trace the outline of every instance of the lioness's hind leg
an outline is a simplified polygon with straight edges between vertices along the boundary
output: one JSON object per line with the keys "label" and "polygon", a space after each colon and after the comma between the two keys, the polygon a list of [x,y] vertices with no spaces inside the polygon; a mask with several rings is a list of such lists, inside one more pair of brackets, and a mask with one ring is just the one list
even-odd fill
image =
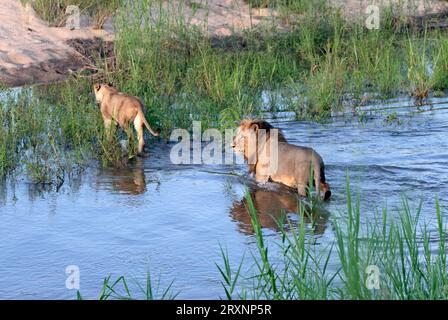
{"label": "lioness's hind leg", "polygon": [[114,131],[115,133],[116,126],[115,122],[110,118],[104,118],[104,125],[106,136],[106,137],[109,141],[113,135]]}
{"label": "lioness's hind leg", "polygon": [[145,142],[144,141],[144,127],[143,129],[144,124],[142,120],[139,115],[137,115],[134,120],[134,126],[137,133],[138,145],[138,153],[142,153],[143,151]]}
{"label": "lioness's hind leg", "polygon": [[110,118],[103,118],[104,122],[104,126],[106,131],[110,131],[112,123],[112,119]]}

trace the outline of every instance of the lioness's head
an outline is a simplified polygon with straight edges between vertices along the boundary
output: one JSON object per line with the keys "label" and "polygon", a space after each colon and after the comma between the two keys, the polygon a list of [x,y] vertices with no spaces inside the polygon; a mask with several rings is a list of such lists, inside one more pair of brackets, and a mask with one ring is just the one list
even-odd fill
{"label": "lioness's head", "polygon": [[[236,153],[242,154],[246,155],[248,148],[249,142],[252,139],[257,139],[260,130],[265,130],[266,134],[266,139],[270,139],[270,131],[275,128],[269,123],[267,121],[261,120],[244,119],[240,123],[235,136],[233,140],[232,147]],[[278,134],[278,142],[287,142],[283,135],[279,129]]]}
{"label": "lioness's head", "polygon": [[93,89],[95,94],[95,98],[97,102],[97,103],[101,103],[104,96],[106,92],[114,91],[118,91],[110,85],[104,84],[96,83],[93,85]]}

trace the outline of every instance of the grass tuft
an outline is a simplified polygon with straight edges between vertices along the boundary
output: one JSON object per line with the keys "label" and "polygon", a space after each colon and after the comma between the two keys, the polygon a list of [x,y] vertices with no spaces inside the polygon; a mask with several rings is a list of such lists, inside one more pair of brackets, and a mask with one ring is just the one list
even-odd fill
{"label": "grass tuft", "polygon": [[[359,195],[354,201],[350,189],[350,183],[347,177],[347,207],[345,213],[332,219],[335,235],[335,242],[327,247],[316,247],[313,232],[305,227],[306,210],[299,204],[298,211],[299,221],[296,228],[290,222],[287,230],[279,224],[281,232],[281,242],[276,244],[280,247],[281,257],[273,257],[268,254],[269,250],[249,194],[246,197],[256,238],[257,250],[252,254],[253,274],[242,274],[240,267],[233,276],[230,272],[230,267],[226,267],[225,279],[233,279],[231,297],[243,299],[365,299],[396,299],[400,300],[421,299],[444,299],[448,297],[447,284],[448,276],[446,252],[446,223],[438,201],[435,207],[437,226],[435,230],[420,218],[421,205],[412,211],[407,199],[403,198],[402,208],[398,217],[391,217],[386,208],[374,219],[361,224],[362,215]],[[228,265],[229,257],[223,254],[224,264]],[[333,266],[340,266],[335,270],[329,270],[330,261]],[[225,294],[229,298],[228,289]]]}

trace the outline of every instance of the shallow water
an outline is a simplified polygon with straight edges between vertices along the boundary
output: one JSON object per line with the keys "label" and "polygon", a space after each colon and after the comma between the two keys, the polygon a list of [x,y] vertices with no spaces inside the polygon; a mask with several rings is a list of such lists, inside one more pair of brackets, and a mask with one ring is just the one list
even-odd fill
{"label": "shallow water", "polygon": [[[134,161],[129,168],[117,170],[92,167],[79,177],[68,182],[58,191],[43,189],[22,179],[0,183],[0,233],[2,237],[0,244],[0,298],[47,299],[55,298],[74,299],[77,291],[65,287],[67,265],[77,265],[80,269],[80,290],[85,299],[98,297],[104,277],[125,275],[128,279],[144,282],[148,271],[156,278],[160,275],[162,288],[174,280],[174,291],[180,291],[179,298],[218,298],[224,296],[216,263],[221,263],[220,245],[227,249],[232,263],[236,267],[245,253],[250,258],[249,252],[255,248],[250,219],[245,209],[243,197],[246,184],[250,185],[255,205],[261,213],[260,219],[270,243],[280,240],[276,226],[267,213],[279,216],[282,210],[292,213],[296,207],[296,196],[271,183],[263,188],[254,186],[245,174],[247,170],[244,165],[200,165],[176,166],[169,162],[170,145],[159,143],[151,148],[151,157]],[[375,210],[387,206],[390,211],[400,208],[403,195],[409,196],[414,206],[423,201],[423,218],[435,222],[435,197],[439,198],[446,209],[448,170],[448,142],[446,135],[448,126],[448,103],[435,99],[437,109],[416,114],[417,109],[406,107],[397,110],[399,122],[386,123],[386,115],[377,112],[364,116],[365,122],[358,118],[340,116],[325,124],[306,122],[278,122],[291,143],[313,147],[321,154],[326,164],[326,176],[332,187],[333,197],[323,208],[332,215],[343,215],[346,204],[346,176],[348,171],[353,191],[361,194],[362,222],[374,216]],[[334,233],[327,215],[319,216],[314,231],[319,236],[315,246],[324,246],[334,240]],[[391,106],[406,105],[406,101],[391,101]],[[271,253],[275,254],[276,246],[271,246]]]}

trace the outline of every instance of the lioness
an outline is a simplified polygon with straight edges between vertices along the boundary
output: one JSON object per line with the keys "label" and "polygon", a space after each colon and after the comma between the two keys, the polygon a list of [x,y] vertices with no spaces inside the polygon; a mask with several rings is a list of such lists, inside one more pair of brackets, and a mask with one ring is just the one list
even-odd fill
{"label": "lioness", "polygon": [[132,122],[137,133],[138,143],[138,153],[141,154],[144,148],[144,126],[148,129],[153,136],[158,136],[161,130],[153,131],[145,118],[141,101],[136,97],[121,92],[109,85],[95,83],[93,87],[97,103],[99,103],[104,123],[105,128],[109,129],[112,123],[117,123],[123,130],[127,130]]}
{"label": "lioness", "polygon": [[[325,179],[325,174],[324,163],[320,155],[313,148],[292,145],[288,143],[279,129],[277,134],[278,146],[277,154],[279,158],[274,170],[266,170],[271,164],[270,154],[271,138],[273,126],[266,121],[245,119],[241,122],[234,137],[232,147],[236,153],[242,154],[249,165],[249,172],[255,175],[256,182],[265,183],[269,181],[277,182],[293,188],[297,188],[298,192],[301,196],[306,196],[310,178],[313,179],[310,175],[314,175],[314,185],[318,195],[322,196],[324,200],[330,199],[331,193]],[[260,134],[260,130],[264,130],[265,134]],[[258,140],[262,137],[262,141]]]}

